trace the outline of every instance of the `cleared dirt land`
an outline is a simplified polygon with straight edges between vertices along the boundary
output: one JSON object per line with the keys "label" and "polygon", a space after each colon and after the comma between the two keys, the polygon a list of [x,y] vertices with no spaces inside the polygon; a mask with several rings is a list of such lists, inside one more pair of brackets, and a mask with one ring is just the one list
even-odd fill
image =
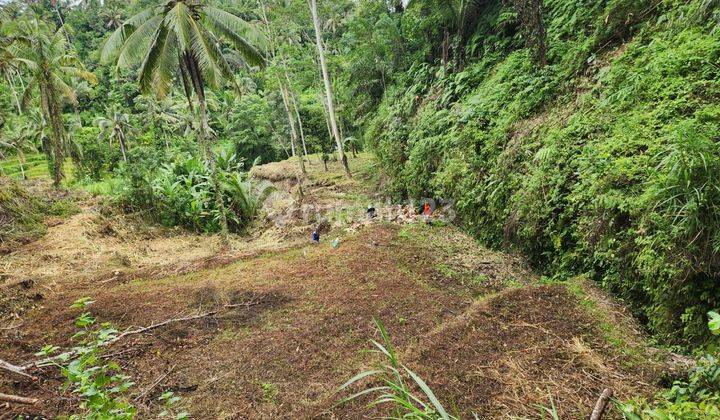
{"label": "cleared dirt land", "polygon": [[[380,220],[369,224],[335,219],[319,246],[307,243],[314,221],[296,220],[281,227],[262,222],[247,238],[234,238],[232,251],[220,253],[217,238],[150,227],[121,215],[103,216],[98,203],[87,198],[80,213],[50,228],[44,237],[1,258],[0,359],[18,364],[36,359],[33,354],[44,345],[71,346],[78,310],[68,308],[78,298],[88,296],[96,302],[90,308],[99,321],[112,323],[121,331],[194,314],[217,313],[191,321],[176,322],[125,338],[107,348],[107,358],[118,362],[135,383],[129,394],[141,418],[155,418],[160,410],[156,397],[170,389],[182,397],[181,405],[197,418],[357,418],[389,414],[390,407],[366,408],[366,400],[337,405],[346,394],[336,389],[353,375],[384,362],[370,347],[369,339],[380,339],[372,317],[383,321],[403,362],[423,377],[450,411],[462,418],[539,417],[538,403],[550,407],[551,399],[565,418],[587,417],[603,388],[613,388],[618,399],[652,395],[664,366],[659,353],[648,348],[625,310],[581,278],[562,283],[543,282],[517,257],[487,250],[453,226]],[[61,391],[62,378],[53,367],[29,369],[38,380],[0,371],[0,392],[41,399],[37,405],[0,405],[0,417],[12,418],[19,414],[54,416],[76,412],[77,397]],[[353,181],[344,180],[336,164],[326,174],[317,160],[312,162],[306,203],[362,210],[379,189],[373,163],[366,156],[351,162],[360,173]],[[295,191],[292,161],[257,168],[255,175],[273,181],[280,191],[273,212],[292,201],[281,193]],[[340,237],[337,249],[329,243]]]}

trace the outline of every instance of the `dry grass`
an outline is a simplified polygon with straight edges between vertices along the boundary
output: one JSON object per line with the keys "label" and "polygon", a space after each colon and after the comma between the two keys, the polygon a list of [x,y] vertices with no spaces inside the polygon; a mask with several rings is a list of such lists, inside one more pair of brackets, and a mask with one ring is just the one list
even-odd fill
{"label": "dry grass", "polygon": [[[361,227],[335,225],[319,247],[308,244],[304,234],[309,226],[298,220],[289,228],[293,233],[286,238],[278,226],[259,227],[253,238],[234,238],[234,251],[218,255],[216,238],[136,225],[123,216],[103,217],[93,206],[86,206],[82,213],[51,229],[44,238],[2,259],[3,267],[16,279],[32,279],[13,288],[26,296],[16,318],[6,320],[14,328],[0,330],[0,359],[22,362],[44,344],[70,345],[75,313],[68,305],[80,296],[92,296],[94,315],[123,329],[157,322],[195,311],[248,300],[262,302],[256,306],[224,312],[214,317],[173,325],[116,344],[108,351],[137,383],[131,394],[144,418],[154,418],[158,412],[156,397],[169,389],[183,396],[183,405],[197,418],[352,418],[387,414],[387,406],[369,410],[359,402],[336,407],[338,386],[352,376],[380,361],[367,351],[369,338],[377,338],[372,317],[382,319],[404,361],[434,388],[446,407],[467,418],[473,413],[487,417],[536,415],[536,403],[548,404],[550,393],[566,417],[586,415],[602,387],[611,386],[620,397],[652,394],[653,369],[625,363],[608,341],[581,297],[562,286],[536,286],[537,278],[518,257],[489,251],[453,227],[373,223]],[[32,383],[0,375],[0,391],[42,398],[42,403],[34,408],[12,407],[11,414],[42,414],[51,417],[73,411],[78,402],[61,393],[56,373],[49,369],[37,372],[43,379]],[[327,174],[316,168],[308,181],[314,200],[343,202],[350,206],[370,197],[367,178],[345,180],[337,170]],[[628,343],[639,355],[646,351],[641,341]],[[341,236],[340,248],[334,249],[326,238]],[[620,335],[633,325],[620,323],[617,327]],[[595,290],[587,299],[599,300]],[[353,185],[364,186],[357,195]]]}

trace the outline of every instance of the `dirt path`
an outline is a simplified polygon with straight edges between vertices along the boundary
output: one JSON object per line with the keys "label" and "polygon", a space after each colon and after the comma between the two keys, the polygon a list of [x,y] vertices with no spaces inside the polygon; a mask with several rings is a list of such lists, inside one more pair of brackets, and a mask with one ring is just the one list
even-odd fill
{"label": "dirt path", "polygon": [[[262,235],[222,257],[214,256],[214,239],[188,235],[147,236],[148,253],[131,255],[132,276],[119,276],[107,264],[108,253],[92,254],[93,240],[80,252],[78,245],[63,248],[64,238],[81,231],[82,226],[97,226],[91,213],[85,212],[55,228],[36,247],[68,250],[46,268],[14,254],[10,258],[13,274],[26,270],[40,279],[26,289],[43,295],[22,312],[21,326],[0,331],[0,359],[22,362],[45,344],[69,345],[78,311],[68,307],[77,297],[90,296],[96,301],[91,308],[99,320],[110,322],[122,329],[159,322],[183,314],[251,301],[255,305],[237,308],[209,318],[172,325],[128,338],[108,350],[136,383],[130,394],[142,418],[155,418],[159,410],[156,400],[163,391],[173,390],[183,397],[182,404],[195,418],[352,418],[388,414],[387,407],[368,409],[362,401],[338,406],[337,387],[355,374],[381,362],[377,354],[368,351],[370,338],[379,339],[372,317],[383,321],[404,361],[433,387],[447,408],[463,417],[538,416],[537,403],[549,406],[551,397],[563,415],[575,418],[588,414],[603,387],[613,387],[619,399],[652,394],[658,366],[647,357],[641,336],[623,311],[603,304],[603,296],[582,281],[544,286],[519,258],[486,250],[454,227],[378,222],[350,233],[337,225],[318,247],[291,238],[274,243]],[[41,403],[34,407],[6,406],[5,416],[23,413],[52,416],[76,411],[77,400],[60,394],[57,373],[48,368],[37,372],[43,378],[35,383],[0,373],[0,391],[41,398]],[[363,200],[342,196],[350,192],[318,172],[313,174],[318,201],[346,200],[349,207]],[[117,239],[118,252],[128,251],[128,242]],[[327,242],[336,235],[342,239],[336,250]]]}

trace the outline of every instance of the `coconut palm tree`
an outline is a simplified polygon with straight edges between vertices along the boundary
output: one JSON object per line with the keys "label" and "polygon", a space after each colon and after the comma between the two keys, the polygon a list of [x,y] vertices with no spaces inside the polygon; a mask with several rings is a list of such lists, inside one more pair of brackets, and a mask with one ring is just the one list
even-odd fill
{"label": "coconut palm tree", "polygon": [[[0,73],[8,84],[12,93],[15,104],[19,115],[21,115],[22,111],[18,92],[14,82],[15,78],[19,75],[19,63],[17,62],[13,48],[13,44],[18,41],[18,37],[5,35],[0,34]],[[0,29],[8,24],[12,19],[9,12],[4,9],[0,9]]]}
{"label": "coconut palm tree", "polygon": [[105,27],[111,30],[115,30],[121,26],[124,20],[123,11],[117,6],[113,5],[108,8],[104,9],[100,14],[105,23]]}
{"label": "coconut palm tree", "polygon": [[198,123],[197,136],[204,150],[210,168],[216,203],[220,212],[223,241],[227,244],[228,228],[226,215],[217,173],[216,160],[208,133],[208,122],[205,86],[218,87],[222,81],[235,85],[235,78],[230,65],[222,52],[220,39],[227,41],[245,60],[249,65],[264,65],[264,58],[257,48],[263,43],[262,35],[251,25],[235,15],[211,6],[205,0],[162,0],[130,18],[109,37],[104,46],[101,57],[104,62],[116,61],[118,68],[130,68],[139,66],[138,84],[142,93],[147,94],[153,93],[161,97],[169,92],[178,74],[189,104],[192,108],[193,92],[198,108]]}
{"label": "coconut palm tree", "polygon": [[318,13],[317,0],[307,0],[311,11],[315,31],[316,43],[320,65],[326,93],[326,102],[330,125],[332,134],[333,134],[343,167],[348,178],[352,176],[349,167],[346,155],[343,148],[342,137],[339,130],[335,113],[335,107],[332,84],[330,77],[325,55],[322,31]]}
{"label": "coconut palm tree", "polygon": [[74,89],[70,87],[70,79],[75,78],[83,79],[91,83],[96,83],[96,77],[86,70],[75,55],[70,52],[63,28],[53,31],[44,23],[36,19],[21,23],[20,28],[23,38],[18,47],[15,59],[26,72],[29,81],[22,98],[22,108],[27,108],[37,90],[39,94],[40,106],[44,119],[48,122],[51,129],[51,146],[46,152],[53,168],[54,185],[58,189],[63,178],[64,144],[66,139],[61,105],[66,101],[74,104],[77,102]]}
{"label": "coconut palm tree", "polygon": [[111,148],[112,144],[115,140],[119,145],[124,162],[127,162],[127,156],[126,152],[128,148],[126,136],[128,132],[132,130],[129,119],[129,114],[120,112],[117,108],[113,107],[112,109],[108,109],[107,117],[97,119],[97,124],[100,129],[99,139],[102,141],[107,140]]}
{"label": "coconut palm tree", "polygon": [[22,179],[27,179],[25,172],[25,151],[32,151],[36,153],[37,149],[31,140],[33,139],[33,135],[27,131],[31,128],[22,124],[21,126],[17,126],[9,133],[6,136],[0,137],[0,149],[3,149],[13,151],[17,154]]}
{"label": "coconut palm tree", "polygon": [[183,116],[186,112],[187,107],[182,104],[179,100],[172,96],[161,98],[150,96],[139,96],[135,102],[136,107],[145,117],[142,122],[142,129],[151,129],[161,136],[164,142],[166,150],[170,149],[169,138],[170,134],[179,133],[184,134],[185,132],[180,128]]}

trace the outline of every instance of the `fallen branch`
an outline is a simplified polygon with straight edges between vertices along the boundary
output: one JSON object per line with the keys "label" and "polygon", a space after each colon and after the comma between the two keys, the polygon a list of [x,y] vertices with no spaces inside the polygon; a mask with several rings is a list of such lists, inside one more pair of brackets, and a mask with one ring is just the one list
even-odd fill
{"label": "fallen branch", "polygon": [[5,401],[14,403],[32,405],[36,404],[39,400],[36,398],[31,398],[25,397],[6,394],[0,393],[0,401]]}
{"label": "fallen branch", "polygon": [[5,327],[0,327],[0,330],[10,330],[18,328],[24,324],[24,323],[22,320],[19,324],[15,325],[10,324],[9,326]]}
{"label": "fallen branch", "polygon": [[[259,301],[252,301],[243,303],[223,305],[219,308],[212,311],[198,313],[177,318],[173,318],[143,327],[137,328],[133,330],[127,330],[100,345],[102,347],[107,347],[129,336],[144,333],[168,325],[180,322],[192,321],[213,316],[218,314],[223,311],[245,307],[246,308],[259,304]],[[16,366],[10,363],[0,361],[0,368],[22,375],[32,378],[34,377],[25,372],[32,367],[40,367],[54,364],[58,361],[73,356],[78,353],[76,349],[71,349],[56,356],[49,357],[31,362],[24,363],[20,366]]]}
{"label": "fallen branch", "polygon": [[224,310],[235,309],[241,307],[250,307],[258,304],[260,302],[246,302],[248,303],[236,304],[229,304],[223,306],[219,309],[203,313],[200,313],[183,317],[169,319],[162,322],[143,327],[133,330],[129,330],[122,333],[106,343],[106,345],[112,344],[128,336],[142,333],[162,327],[173,323],[184,322],[205,318],[216,315]]}
{"label": "fallen branch", "polygon": [[32,380],[37,380],[37,377],[31,375],[25,372],[26,368],[21,366],[18,366],[0,359],[0,369],[1,369],[23,376],[30,378]]}
{"label": "fallen branch", "polygon": [[602,393],[599,398],[590,416],[590,420],[600,420],[605,412],[608,404],[613,395],[612,389],[606,388]]}

